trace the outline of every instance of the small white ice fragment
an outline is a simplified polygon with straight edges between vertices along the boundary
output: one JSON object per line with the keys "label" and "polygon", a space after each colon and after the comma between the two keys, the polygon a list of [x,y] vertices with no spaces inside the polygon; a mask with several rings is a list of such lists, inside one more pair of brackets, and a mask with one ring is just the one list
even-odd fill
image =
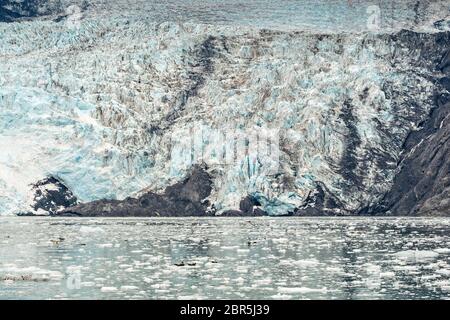
{"label": "small white ice fragment", "polygon": [[120,290],[123,291],[134,291],[139,289],[138,287],[134,286],[121,286]]}
{"label": "small white ice fragment", "polygon": [[287,294],[300,293],[316,293],[314,292],[321,293],[325,293],[329,290],[326,288],[317,288],[297,287],[281,287],[277,290],[281,293]]}
{"label": "small white ice fragment", "polygon": [[424,250],[407,250],[405,251],[401,251],[394,254],[393,255],[397,258],[404,261],[409,262],[425,262],[436,259],[439,255],[440,254],[434,251]]}
{"label": "small white ice fragment", "polygon": [[81,232],[79,233],[105,233],[105,232],[102,228],[98,227],[85,226],[81,226],[79,231]]}
{"label": "small white ice fragment", "polygon": [[446,254],[450,253],[450,248],[439,248],[434,250],[432,250],[440,254]]}

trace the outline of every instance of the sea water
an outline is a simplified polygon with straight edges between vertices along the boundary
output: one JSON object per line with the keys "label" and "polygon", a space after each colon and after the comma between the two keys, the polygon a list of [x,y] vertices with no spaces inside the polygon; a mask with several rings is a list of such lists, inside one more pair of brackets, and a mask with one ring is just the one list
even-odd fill
{"label": "sea water", "polygon": [[439,218],[199,218],[82,219],[0,217],[0,299],[395,299],[447,299],[450,295],[450,219]]}

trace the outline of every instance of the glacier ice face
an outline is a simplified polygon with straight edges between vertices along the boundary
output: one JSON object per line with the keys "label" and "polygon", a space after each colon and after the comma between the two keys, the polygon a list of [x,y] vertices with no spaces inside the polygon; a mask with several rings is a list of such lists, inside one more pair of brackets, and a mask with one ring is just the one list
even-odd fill
{"label": "glacier ice face", "polygon": [[[76,28],[60,22],[37,20],[0,25],[0,214],[15,213],[29,209],[31,184],[48,176],[59,177],[82,202],[103,199],[121,199],[150,190],[160,192],[167,186],[181,180],[194,164],[206,164],[215,184],[208,200],[220,212],[238,208],[240,200],[250,194],[259,200],[267,214],[281,215],[314,206],[320,193],[329,196],[324,210],[336,214],[354,213],[376,204],[391,187],[404,141],[435,105],[432,63],[421,57],[423,50],[410,42],[411,34],[334,33],[271,31],[252,28],[186,23],[155,23],[139,19],[121,18],[97,19],[86,17]],[[259,153],[248,140],[252,134],[263,136],[273,137],[271,154]],[[444,48],[436,47],[433,54],[441,55]],[[225,148],[228,152],[229,159],[220,154]]]}
{"label": "glacier ice face", "polygon": [[221,25],[296,31],[298,30],[336,32],[357,32],[379,27],[384,30],[417,29],[425,30],[448,29],[449,5],[447,0],[426,0],[416,1],[406,0],[402,1],[382,0],[377,1],[367,0],[352,1],[348,0],[283,0],[282,2],[274,0],[229,0],[225,1],[211,0],[194,0],[172,1],[144,0],[0,0],[0,22],[25,21],[34,19],[64,21],[71,25],[76,25],[78,20],[86,18],[108,19],[112,16],[127,19],[137,19],[155,22],[191,22],[203,24]]}

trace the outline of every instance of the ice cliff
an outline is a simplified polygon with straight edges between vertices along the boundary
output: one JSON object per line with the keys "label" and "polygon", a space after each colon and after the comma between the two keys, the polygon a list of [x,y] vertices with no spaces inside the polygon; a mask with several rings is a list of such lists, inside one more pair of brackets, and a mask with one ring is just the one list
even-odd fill
{"label": "ice cliff", "polygon": [[[447,31],[399,30],[388,32],[323,32],[279,30],[182,22],[157,22],[126,17],[86,18],[74,26],[64,15],[58,14],[48,19],[36,19],[0,24],[0,214],[36,212],[36,187],[44,178],[55,183],[47,190],[63,190],[65,201],[94,202],[88,209],[120,213],[114,205],[125,206],[131,216],[135,205],[141,215],[155,215],[154,209],[142,209],[143,200],[168,203],[176,211],[181,208],[198,209],[198,213],[238,215],[247,212],[274,215],[334,214],[450,214],[449,139],[448,123],[450,67],[450,35]],[[188,187],[193,170],[210,188],[201,200]],[[74,207],[69,213],[86,213],[86,209]],[[176,200],[177,191],[189,195]],[[270,150],[260,150],[261,140]],[[50,212],[59,206],[53,202]],[[444,29],[446,21],[437,26]]]}

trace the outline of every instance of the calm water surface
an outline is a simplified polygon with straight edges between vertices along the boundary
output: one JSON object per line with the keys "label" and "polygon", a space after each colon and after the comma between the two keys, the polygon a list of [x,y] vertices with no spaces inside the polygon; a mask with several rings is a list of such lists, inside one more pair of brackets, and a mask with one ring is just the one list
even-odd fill
{"label": "calm water surface", "polygon": [[204,218],[94,219],[90,220],[80,219],[30,218],[0,217],[0,299],[200,299],[204,298],[219,299],[387,299],[394,298],[417,299],[447,299],[450,295],[450,219],[434,219],[312,218],[252,218]]}

